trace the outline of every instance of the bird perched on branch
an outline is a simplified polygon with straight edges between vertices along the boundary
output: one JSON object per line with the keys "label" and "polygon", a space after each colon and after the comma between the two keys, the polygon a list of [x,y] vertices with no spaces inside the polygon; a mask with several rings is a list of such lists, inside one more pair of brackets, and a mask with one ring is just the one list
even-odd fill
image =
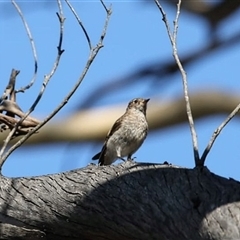
{"label": "bird perched on branch", "polygon": [[101,151],[91,159],[95,160],[99,159],[99,165],[109,165],[118,159],[123,159],[127,156],[127,160],[131,160],[131,156],[137,151],[142,144],[145,139],[147,135],[148,129],[148,124],[146,118],[146,114],[147,104],[150,99],[137,98],[130,101],[127,108],[125,113],[115,122],[111,129],[108,133]]}

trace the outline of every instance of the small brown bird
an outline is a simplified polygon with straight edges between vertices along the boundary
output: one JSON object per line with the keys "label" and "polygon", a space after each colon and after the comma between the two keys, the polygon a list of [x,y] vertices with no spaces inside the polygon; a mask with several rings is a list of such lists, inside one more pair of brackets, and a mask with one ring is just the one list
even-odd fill
{"label": "small brown bird", "polygon": [[144,141],[147,135],[148,129],[148,124],[146,118],[146,114],[147,104],[150,99],[136,98],[129,102],[128,106],[125,113],[115,122],[111,129],[108,133],[101,151],[91,159],[95,160],[99,159],[99,165],[109,165],[118,159],[122,159],[123,161],[126,156],[129,161],[132,155],[138,150]]}

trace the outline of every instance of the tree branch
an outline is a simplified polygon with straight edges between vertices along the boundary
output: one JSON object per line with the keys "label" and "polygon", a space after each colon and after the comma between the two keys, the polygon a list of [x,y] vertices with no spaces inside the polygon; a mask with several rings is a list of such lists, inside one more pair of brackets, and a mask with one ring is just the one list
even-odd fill
{"label": "tree branch", "polygon": [[92,48],[91,40],[86,29],[85,30],[84,24],[83,24],[75,10],[68,0],[65,0],[65,1],[75,17],[83,31],[89,46],[90,51]]}
{"label": "tree branch", "polygon": [[189,99],[188,88],[187,76],[179,58],[177,48],[177,40],[176,42],[177,36],[178,23],[180,12],[181,0],[178,0],[176,18],[175,16],[174,25],[174,29],[172,34],[170,28],[170,27],[164,11],[159,2],[159,0],[155,0],[155,2],[159,9],[163,17],[163,20],[166,26],[168,35],[171,43],[172,45],[173,52],[173,56],[177,64],[179,69],[182,76],[183,89],[186,106],[186,111],[188,118],[189,125],[192,138],[194,156],[195,164],[195,166],[199,166],[200,164],[199,154],[197,136],[194,124],[194,122],[192,114],[191,107]]}
{"label": "tree branch", "polygon": [[[19,123],[19,119],[16,119],[15,116],[21,117],[25,117],[23,112],[16,102],[16,93],[15,88],[16,78],[20,71],[13,69],[12,69],[9,82],[1,98],[0,105],[0,116],[1,132],[5,130],[10,129],[11,130],[6,137],[0,151],[0,169],[2,168],[1,167],[4,163],[3,155],[7,146],[11,139],[12,139],[17,136],[19,136],[25,134],[30,131],[30,129],[36,126],[39,122],[38,120],[28,116],[23,121]],[[6,114],[1,114],[6,111]]]}
{"label": "tree branch", "polygon": [[[109,106],[88,109],[74,113],[71,115],[44,126],[38,134],[34,135],[26,142],[24,146],[35,144],[44,144],[66,142],[77,142],[75,143],[90,141],[102,141],[115,120],[125,111],[125,105],[115,105]],[[219,115],[227,116],[230,111],[240,102],[240,98],[237,94],[235,95],[222,91],[202,91],[190,95],[192,109],[195,120],[199,120],[208,117]],[[185,103],[184,98],[180,97],[170,101],[158,101],[153,99],[148,109],[148,119],[150,131],[164,129],[188,122],[185,110]],[[3,132],[0,136],[0,142],[7,136]],[[16,140],[12,140],[11,142],[16,142]]]}
{"label": "tree branch", "polygon": [[[77,104],[77,109],[81,108],[84,109],[90,107],[95,103],[106,96],[113,96],[120,91],[124,91],[134,85],[141,84],[146,84],[146,91],[154,92],[157,88],[154,86],[158,85],[162,88],[165,86],[170,86],[173,80],[172,76],[178,72],[179,70],[175,60],[166,59],[164,58],[163,60],[146,64],[129,73],[122,76],[116,77],[109,79],[108,78],[106,82],[101,80],[102,84],[93,89],[89,95],[83,100]],[[232,36],[221,39],[215,39],[207,42],[204,46],[191,51],[191,53],[186,54],[181,57],[181,62],[183,66],[188,67],[198,61],[206,59],[209,55],[214,53],[214,52],[235,47],[239,43],[240,39],[240,32]]]}
{"label": "tree branch", "polygon": [[[62,54],[64,50],[61,49],[62,45],[63,29],[64,19],[62,11],[61,2],[60,0],[58,2],[60,14],[57,14],[60,24],[60,32],[59,39],[58,52],[57,56],[50,73],[44,77],[44,79],[41,90],[36,99],[26,114],[24,114],[11,131],[5,141],[4,146],[6,147],[9,141],[11,140],[13,135],[14,135],[18,128],[22,123],[34,110],[41,98],[45,90],[48,83],[56,71]],[[37,130],[41,127],[41,123],[38,124],[38,125],[33,128],[23,137],[16,143],[3,155],[2,156],[3,152],[2,151],[0,162],[1,160],[0,169],[0,173],[3,165],[10,154],[16,149],[32,135],[37,132]]]}
{"label": "tree branch", "polygon": [[15,87],[16,79],[17,75],[21,72],[18,70],[12,69],[10,77],[9,82],[1,98],[0,99],[0,103],[3,103],[1,102],[9,98],[10,98],[10,100],[14,102],[16,101],[15,96]]}
{"label": "tree branch", "polygon": [[37,54],[35,45],[34,40],[31,33],[30,28],[28,26],[27,21],[26,21],[22,12],[17,3],[13,0],[12,1],[12,3],[16,9],[21,18],[27,33],[27,35],[29,39],[31,46],[33,54],[34,62],[34,71],[32,79],[28,85],[18,90],[16,90],[16,93],[20,92],[24,92],[31,87],[34,83],[36,79],[37,75],[38,65],[37,58]]}
{"label": "tree branch", "polygon": [[[85,168],[65,173],[31,178],[20,178],[12,179],[0,177],[1,186],[0,196],[1,200],[0,211],[1,220],[0,227],[2,236],[7,236],[7,239],[13,239],[20,236],[21,231],[29,232],[28,238],[21,237],[17,239],[35,239],[35,233],[43,239],[73,240],[77,239],[94,240],[106,239],[123,240],[135,239],[142,240],[150,239],[173,240],[187,240],[191,239],[198,240],[226,240],[226,236],[230,239],[240,239],[238,216],[240,207],[240,183],[217,176],[211,173],[206,169],[185,169],[170,165],[140,164],[128,161],[118,165],[100,167],[95,165],[90,165]],[[6,224],[11,231],[3,228]]]}
{"label": "tree branch", "polygon": [[[105,22],[99,41],[95,47],[91,48],[88,60],[82,73],[75,85],[60,104],[51,114],[35,127],[32,129],[23,137],[8,150],[4,155],[1,160],[3,165],[9,155],[16,149],[20,146],[31,136],[37,131],[41,128],[50,120],[64,107],[75,92],[78,88],[82,82],[90,67],[92,63],[97,55],[99,51],[103,46],[103,41],[105,37],[107,30],[107,28],[111,14],[111,7],[107,12],[107,14]],[[60,58],[63,51],[61,49],[63,30],[64,17],[62,11],[61,2],[60,0],[58,1],[60,14],[58,14],[59,21],[60,23],[60,35],[57,58],[55,62],[52,70],[49,75],[46,75],[44,80],[42,89],[37,98],[30,109],[23,118],[22,117],[16,126],[16,130],[19,124],[32,112],[40,99],[43,93],[48,82],[55,72],[59,63]],[[2,166],[0,164],[0,171]]]}
{"label": "tree branch", "polygon": [[215,130],[206,148],[204,151],[200,161],[201,166],[204,166],[205,161],[207,156],[211,149],[216,139],[226,125],[231,121],[233,117],[235,117],[238,112],[239,112],[240,108],[240,104],[238,104],[236,108],[232,111],[222,124]]}

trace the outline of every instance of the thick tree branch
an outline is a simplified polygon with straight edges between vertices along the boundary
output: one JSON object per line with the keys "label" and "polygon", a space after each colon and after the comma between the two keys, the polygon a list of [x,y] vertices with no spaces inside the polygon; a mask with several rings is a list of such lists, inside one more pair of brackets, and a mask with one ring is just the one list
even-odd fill
{"label": "thick tree branch", "polygon": [[[193,170],[180,168],[169,165],[139,164],[127,161],[116,166],[102,166],[90,165],[86,168],[64,173],[39,177],[10,179],[0,176],[1,185],[0,194],[1,199],[0,212],[1,221],[0,226],[1,236],[7,236],[9,240],[19,236],[19,232],[29,230],[29,237],[19,239],[35,239],[35,232],[44,239],[69,239],[83,239],[88,240],[109,239],[120,240],[136,239],[187,240],[191,239],[198,240],[216,239],[220,240],[227,239],[239,239],[240,235],[238,214],[240,214],[240,183],[217,176],[209,172],[206,168]],[[6,230],[6,224],[10,230]]]}
{"label": "thick tree branch", "polygon": [[[125,104],[118,106],[104,107],[85,110],[75,113],[68,117],[57,120],[44,126],[38,134],[32,136],[25,144],[38,144],[62,142],[75,142],[98,141],[102,141],[105,137],[107,132],[110,128],[115,120],[125,111]],[[240,101],[240,97],[238,95],[228,94],[227,92],[213,91],[203,91],[190,95],[193,114],[195,120],[204,119],[202,118],[217,115],[223,115],[227,116]],[[185,110],[184,100],[182,97],[168,102],[159,102],[153,99],[149,105],[147,116],[149,124],[150,130],[165,129],[180,124],[187,123],[187,118]],[[4,140],[7,134],[3,133],[0,136],[0,141]],[[11,142],[16,142],[16,139]]]}

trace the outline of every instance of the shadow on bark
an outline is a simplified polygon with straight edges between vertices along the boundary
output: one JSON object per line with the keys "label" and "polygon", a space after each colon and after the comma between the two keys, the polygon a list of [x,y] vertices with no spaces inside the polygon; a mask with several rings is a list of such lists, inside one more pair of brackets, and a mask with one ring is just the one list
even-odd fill
{"label": "shadow on bark", "polygon": [[0,236],[7,236],[7,239],[27,239],[87,239],[91,240],[106,239],[130,239],[138,239],[185,240],[189,239],[202,240],[239,239],[240,189],[240,183],[234,180],[217,176],[205,169],[187,169],[165,164],[146,164],[131,162],[125,162],[118,165],[99,167],[95,165],[90,165],[85,168],[64,173],[31,178],[18,178],[12,179],[1,177],[1,189],[0,196],[3,203],[0,207],[1,213]]}

